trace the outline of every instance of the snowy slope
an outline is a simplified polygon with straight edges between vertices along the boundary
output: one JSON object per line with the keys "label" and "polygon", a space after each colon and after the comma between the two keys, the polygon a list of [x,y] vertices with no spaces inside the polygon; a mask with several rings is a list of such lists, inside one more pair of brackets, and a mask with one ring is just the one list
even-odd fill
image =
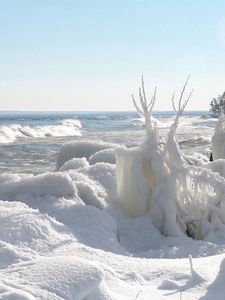
{"label": "snowy slope", "polygon": [[[96,155],[92,154],[91,166],[86,158],[76,158],[66,162],[62,171],[34,176],[22,174],[14,175],[4,174],[0,176],[0,299],[77,299],[90,300],[161,299],[223,299],[225,292],[224,280],[225,276],[225,237],[222,230],[217,229],[203,241],[196,241],[184,235],[177,237],[165,237],[154,225],[149,215],[133,218],[128,217],[118,204],[115,174],[115,165],[112,160],[112,148],[110,144],[110,151],[96,149]],[[189,255],[193,257],[193,269],[191,269]],[[82,146],[88,148],[88,143]]]}

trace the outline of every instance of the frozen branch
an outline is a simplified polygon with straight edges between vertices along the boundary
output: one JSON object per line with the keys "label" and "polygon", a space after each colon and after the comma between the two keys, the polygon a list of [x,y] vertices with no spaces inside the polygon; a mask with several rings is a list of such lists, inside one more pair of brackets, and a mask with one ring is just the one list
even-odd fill
{"label": "frozen branch", "polygon": [[194,90],[191,91],[187,97],[186,100],[182,101],[183,99],[184,94],[190,77],[190,75],[189,75],[181,91],[180,96],[179,98],[177,107],[176,108],[175,101],[175,92],[173,93],[171,101],[172,101],[172,105],[173,109],[176,114],[176,116],[174,122],[171,127],[170,131],[174,136],[176,131],[179,119],[188,103],[192,95]]}
{"label": "frozen branch", "polygon": [[151,119],[152,115],[152,111],[156,100],[156,96],[157,88],[155,87],[153,95],[150,101],[148,103],[145,91],[143,75],[142,77],[141,88],[139,88],[139,98],[140,104],[138,105],[135,99],[134,95],[132,95],[132,98],[134,106],[137,111],[140,115],[144,117],[147,134],[148,138],[150,136],[153,130],[152,121]]}
{"label": "frozen branch", "polygon": [[164,153],[165,157],[167,157],[168,161],[171,165],[171,168],[176,167],[175,169],[176,169],[183,166],[184,165],[184,161],[179,149],[178,143],[175,139],[175,135],[179,120],[179,119],[188,103],[189,100],[193,92],[193,89],[188,95],[185,100],[183,100],[185,92],[185,91],[190,77],[189,75],[181,91],[180,96],[178,100],[178,104],[176,106],[175,101],[175,92],[173,93],[172,98],[171,100],[173,109],[176,115],[173,124],[171,125],[169,133],[168,133],[166,145],[164,149]]}

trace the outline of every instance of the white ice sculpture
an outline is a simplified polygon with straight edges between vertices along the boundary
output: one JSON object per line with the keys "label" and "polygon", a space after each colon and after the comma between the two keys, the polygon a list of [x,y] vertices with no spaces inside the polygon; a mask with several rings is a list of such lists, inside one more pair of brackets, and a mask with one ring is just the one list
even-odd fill
{"label": "white ice sculpture", "polygon": [[145,92],[143,78],[142,81],[142,87],[139,91],[140,102],[141,106],[138,106],[134,98],[133,99],[136,110],[145,118],[146,132],[146,141],[137,147],[129,149],[124,147],[116,150],[116,175],[119,199],[119,203],[130,217],[138,217],[149,213],[154,223],[164,235],[171,236],[176,236],[184,233],[196,239],[203,239],[217,223],[225,224],[225,179],[218,174],[204,168],[187,165],[180,152],[175,136],[179,118],[183,112],[191,96],[192,91],[184,102],[182,99],[188,82],[187,80],[181,92],[177,109],[175,106],[173,94],[172,101],[173,107],[176,114],[175,120],[170,129],[166,142],[162,144],[156,125],[152,123],[151,118],[152,111],[155,101],[156,89],[150,102],[147,103]]}
{"label": "white ice sculpture", "polygon": [[[120,148],[116,150],[116,177],[120,203],[128,214],[133,217],[144,215],[150,210],[152,194],[153,194],[157,183],[157,179],[154,172],[154,167],[152,166],[152,162],[160,160],[161,151],[158,147],[158,135],[156,126],[152,123],[151,118],[152,111],[156,98],[156,87],[152,98],[149,103],[147,101],[144,86],[144,82],[142,77],[142,88],[139,89],[139,94],[141,107],[139,107],[135,100],[133,95],[132,95],[134,106],[140,115],[145,118],[145,122],[147,138],[144,144],[138,147],[129,149],[125,148]],[[154,152],[150,150],[154,148]]]}
{"label": "white ice sculpture", "polygon": [[222,111],[221,112],[217,123],[214,134],[212,138],[212,150],[213,158],[214,160],[219,159],[225,159],[225,121],[225,117]]}

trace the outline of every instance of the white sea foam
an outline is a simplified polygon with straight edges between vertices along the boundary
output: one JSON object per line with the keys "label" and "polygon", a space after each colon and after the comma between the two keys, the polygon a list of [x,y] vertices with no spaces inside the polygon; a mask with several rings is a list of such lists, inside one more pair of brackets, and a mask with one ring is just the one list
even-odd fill
{"label": "white sea foam", "polygon": [[80,128],[82,128],[81,122],[77,119],[65,119],[61,121],[58,123],[65,126]]}
{"label": "white sea foam", "polygon": [[[157,118],[152,117],[152,123],[157,125],[156,126],[159,128],[169,128],[172,123],[172,119],[164,121],[160,120]],[[143,128],[144,124],[144,119],[142,118],[136,118],[131,120],[132,124],[136,126],[142,126]]]}
{"label": "white sea foam", "polygon": [[111,118],[110,117],[105,115],[100,115],[102,116],[97,116],[96,119],[99,120],[110,120]]}
{"label": "white sea foam", "polygon": [[0,126],[0,143],[9,143],[17,141],[18,139],[37,138],[55,137],[70,136],[80,136],[81,134],[80,130],[78,130],[82,127],[79,120],[65,119],[57,124],[51,125],[47,125],[31,127],[26,125],[14,124],[7,126]]}

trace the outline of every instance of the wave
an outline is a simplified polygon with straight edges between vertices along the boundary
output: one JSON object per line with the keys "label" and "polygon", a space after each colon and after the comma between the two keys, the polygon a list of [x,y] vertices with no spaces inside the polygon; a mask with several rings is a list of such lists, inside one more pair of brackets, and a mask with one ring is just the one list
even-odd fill
{"label": "wave", "polygon": [[[173,121],[167,122],[162,122],[157,119],[153,117],[151,117],[152,123],[157,125],[157,126],[159,129],[168,128],[171,126],[172,122]],[[131,121],[133,125],[138,127],[142,126],[143,127],[145,126],[145,122],[144,118],[134,118],[136,119],[132,119]]]}
{"label": "wave", "polygon": [[190,147],[190,148],[198,146],[202,146],[209,145],[211,143],[211,139],[206,137],[193,137],[195,138],[190,138],[183,140],[179,141],[179,144],[181,148],[186,148]]}
{"label": "wave", "polygon": [[111,120],[111,117],[110,116],[102,115],[101,116],[97,116],[96,119],[99,120]]}
{"label": "wave", "polygon": [[0,143],[11,143],[17,141],[18,139],[33,138],[59,137],[68,136],[80,136],[81,134],[80,129],[82,126],[79,120],[75,119],[64,119],[57,124],[38,126],[33,127],[28,125],[13,124],[8,126],[0,126]]}
{"label": "wave", "polygon": [[82,128],[81,122],[77,119],[65,119],[61,121],[58,123],[65,126],[73,127]]}

